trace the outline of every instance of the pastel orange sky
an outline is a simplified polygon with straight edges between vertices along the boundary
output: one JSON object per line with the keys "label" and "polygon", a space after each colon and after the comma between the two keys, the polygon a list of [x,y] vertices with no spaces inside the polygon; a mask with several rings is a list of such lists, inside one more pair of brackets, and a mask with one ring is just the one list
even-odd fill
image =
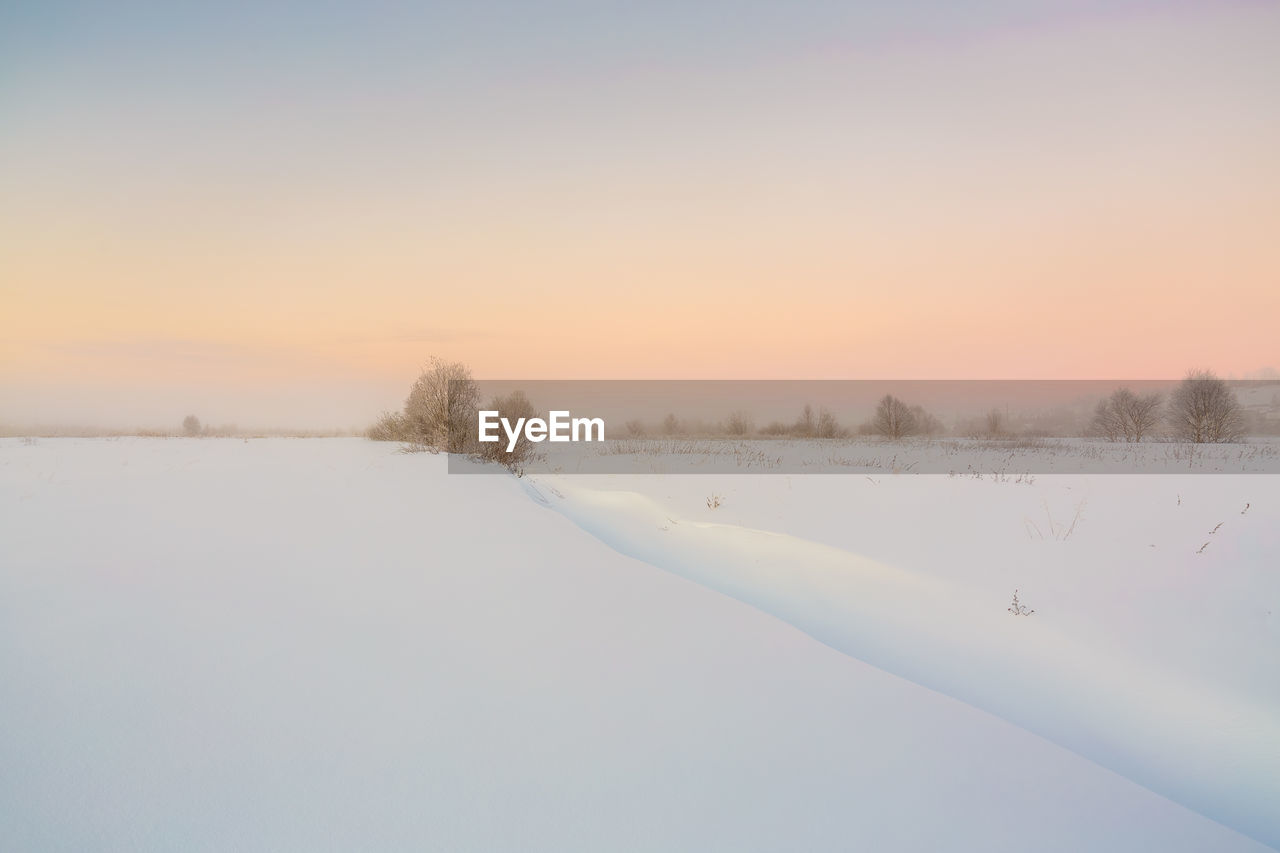
{"label": "pastel orange sky", "polygon": [[1203,366],[1237,377],[1280,365],[1280,9],[1275,3],[1062,2],[1033,5],[906,3],[893,11],[857,4],[650,4],[643,10],[566,3],[331,9],[218,5],[202,13],[136,3],[107,13],[90,5],[53,4],[0,23],[0,402],[0,422],[175,421],[196,407],[207,420],[326,426],[361,425],[397,402],[431,354],[463,361],[488,378],[1158,378]]}

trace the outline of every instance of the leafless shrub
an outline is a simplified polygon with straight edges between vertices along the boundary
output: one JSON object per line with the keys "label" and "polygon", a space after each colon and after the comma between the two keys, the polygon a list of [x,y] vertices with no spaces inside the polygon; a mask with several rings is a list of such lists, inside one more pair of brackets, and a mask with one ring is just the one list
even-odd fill
{"label": "leafless shrub", "polygon": [[727,420],[725,429],[727,434],[732,436],[739,437],[749,435],[754,429],[754,423],[750,414],[744,410],[736,410],[729,415]]}
{"label": "leafless shrub", "polygon": [[1113,404],[1113,398],[1110,397],[1099,401],[1097,405],[1093,419],[1090,424],[1088,431],[1089,436],[1103,439],[1114,442],[1123,437],[1122,423],[1120,414]]}
{"label": "leafless shrub", "polygon": [[641,438],[647,436],[647,430],[643,421],[639,419],[627,420],[624,427],[628,436],[634,438]]}
{"label": "leafless shrub", "polygon": [[403,409],[409,440],[439,451],[456,453],[474,450],[476,416],[479,408],[479,390],[468,369],[464,364],[433,359],[431,368],[423,371],[412,387]]}
{"label": "leafless shrub", "polygon": [[[472,453],[481,459],[500,463],[518,474],[522,472],[522,466],[534,449],[534,445],[521,430],[513,447],[507,452],[508,440],[505,434],[500,434],[497,442],[478,442]],[[497,411],[499,419],[505,419],[514,426],[522,419],[535,418],[540,414],[522,391],[517,390],[507,395],[495,398],[488,404],[487,409]]]}
{"label": "leafless shrub", "polygon": [[1005,431],[1005,417],[999,408],[992,408],[985,417],[985,435],[992,437],[1003,435]]}
{"label": "leafless shrub", "polygon": [[377,422],[367,430],[366,437],[375,441],[410,441],[408,423],[403,413],[395,412],[384,412]]}
{"label": "leafless shrub", "polygon": [[1139,396],[1126,387],[1117,389],[1107,398],[1098,403],[1089,431],[1091,435],[1113,441],[1140,442],[1153,431],[1159,422],[1162,399],[1158,392]]}
{"label": "leafless shrub", "polygon": [[916,434],[918,427],[914,413],[905,403],[891,395],[887,395],[879,401],[872,423],[877,433],[882,436],[895,440]]}
{"label": "leafless shrub", "polygon": [[1123,409],[1125,415],[1126,437],[1135,442],[1140,442],[1157,428],[1161,418],[1162,396],[1155,392],[1144,395],[1130,395],[1125,401]]}
{"label": "leafless shrub", "polygon": [[1196,443],[1222,443],[1238,441],[1243,437],[1244,421],[1236,395],[1226,383],[1209,371],[1192,371],[1179,385],[1171,398],[1168,416],[1172,434],[1181,440]]}
{"label": "leafless shrub", "polygon": [[821,408],[819,413],[816,425],[816,435],[820,438],[834,438],[841,437],[843,433],[836,418],[832,412],[825,408]]}
{"label": "leafless shrub", "polygon": [[813,409],[811,405],[806,404],[796,422],[793,430],[795,435],[802,438],[809,438],[817,435],[817,420]]}
{"label": "leafless shrub", "polygon": [[673,436],[679,433],[680,429],[680,422],[674,413],[669,413],[664,419],[662,425],[663,433],[668,436]]}
{"label": "leafless shrub", "polygon": [[916,434],[932,438],[944,434],[946,430],[940,419],[928,412],[921,405],[911,406],[911,413],[916,423]]}

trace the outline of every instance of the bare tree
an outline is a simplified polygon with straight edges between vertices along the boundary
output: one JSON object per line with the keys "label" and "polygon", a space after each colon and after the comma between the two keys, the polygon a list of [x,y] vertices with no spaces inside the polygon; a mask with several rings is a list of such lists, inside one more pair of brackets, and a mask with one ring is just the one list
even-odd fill
{"label": "bare tree", "polygon": [[1236,441],[1244,436],[1244,418],[1235,394],[1225,381],[1216,377],[1211,371],[1192,371],[1180,384],[1171,397],[1168,415],[1171,431],[1178,439],[1196,443],[1219,443]]}
{"label": "bare tree", "polygon": [[941,435],[945,432],[945,428],[940,419],[928,412],[921,405],[911,406],[911,413],[915,420],[917,434],[930,437]]}
{"label": "bare tree", "polygon": [[806,403],[800,416],[797,420],[795,427],[795,432],[797,436],[806,438],[813,437],[817,434],[817,424],[812,406]]}
{"label": "bare tree", "polygon": [[404,412],[409,440],[439,450],[453,453],[466,452],[474,449],[479,398],[479,389],[465,365],[432,358],[432,368],[423,371],[414,384],[405,403]]}
{"label": "bare tree", "polygon": [[816,435],[820,438],[834,438],[839,436],[841,432],[838,422],[833,413],[825,408],[821,408],[818,415],[816,426]]}
{"label": "bare tree", "polygon": [[183,431],[188,436],[198,436],[202,434],[202,426],[200,420],[194,415],[189,415],[184,418],[183,425]]}
{"label": "bare tree", "polygon": [[1099,401],[1089,428],[1089,435],[1114,442],[1123,437],[1123,426],[1120,414],[1114,403],[1114,395]]}
{"label": "bare tree", "polygon": [[1162,398],[1158,392],[1139,396],[1126,387],[1116,389],[1108,398],[1099,402],[1089,429],[1090,434],[1112,441],[1123,439],[1128,442],[1141,442],[1159,423]]}
{"label": "bare tree", "polygon": [[754,429],[754,423],[750,414],[744,410],[736,410],[729,415],[726,425],[726,430],[729,435],[738,436],[745,436],[751,433]]}
{"label": "bare tree", "polygon": [[1159,425],[1163,398],[1158,392],[1143,395],[1128,394],[1122,406],[1126,431],[1126,438],[1139,443]]}
{"label": "bare tree", "polygon": [[676,435],[680,430],[680,423],[674,413],[669,413],[662,422],[663,433],[669,436]]}
{"label": "bare tree", "polygon": [[913,412],[906,404],[891,395],[887,395],[879,402],[873,421],[873,426],[878,434],[895,440],[907,436],[915,434],[918,427]]}
{"label": "bare tree", "polygon": [[1005,419],[1003,414],[999,408],[992,408],[985,417],[985,431],[988,436],[997,436],[1002,435],[1005,431]]}

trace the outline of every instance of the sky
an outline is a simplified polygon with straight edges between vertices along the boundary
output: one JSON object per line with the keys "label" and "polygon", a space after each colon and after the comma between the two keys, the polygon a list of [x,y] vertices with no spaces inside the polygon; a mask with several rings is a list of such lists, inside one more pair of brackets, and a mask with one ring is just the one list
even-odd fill
{"label": "sky", "polygon": [[0,3],[0,422],[175,426],[190,411],[215,424],[355,427],[396,406],[432,355],[466,362],[481,379],[1173,378],[1200,366],[1243,378],[1280,364],[1280,3],[1057,0],[1002,2],[592,2],[324,3]]}

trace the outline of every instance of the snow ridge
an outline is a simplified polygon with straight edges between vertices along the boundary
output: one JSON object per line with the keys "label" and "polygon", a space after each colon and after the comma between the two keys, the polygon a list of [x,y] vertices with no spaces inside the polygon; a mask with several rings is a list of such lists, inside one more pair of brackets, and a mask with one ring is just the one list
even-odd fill
{"label": "snow ridge", "polygon": [[554,476],[525,479],[524,488],[533,500],[560,513],[615,550],[715,590],[779,618],[829,646],[879,668],[989,712],[1102,765],[1151,790],[1276,848],[1280,843],[1280,716],[1275,709],[1190,682],[1181,674],[1153,671],[1079,638],[1064,635],[1042,620],[1010,618],[945,581],[894,568],[835,547],[767,531],[684,519],[637,492],[593,490]]}

